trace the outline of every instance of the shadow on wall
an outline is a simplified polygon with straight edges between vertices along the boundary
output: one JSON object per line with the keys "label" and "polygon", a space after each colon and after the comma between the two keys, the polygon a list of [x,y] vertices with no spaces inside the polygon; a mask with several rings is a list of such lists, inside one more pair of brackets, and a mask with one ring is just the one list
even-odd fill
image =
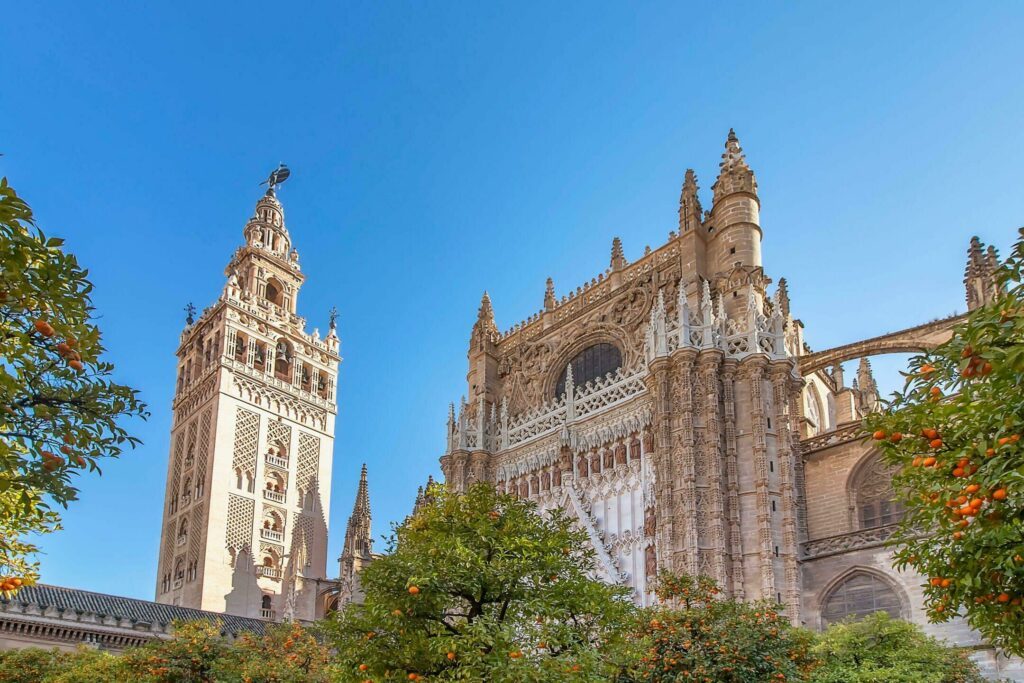
{"label": "shadow on wall", "polygon": [[317,543],[317,539],[326,540],[328,528],[323,508],[318,478],[311,478],[309,490],[302,497],[302,512],[298,515],[293,529],[291,546],[285,571],[286,583],[284,590],[286,605],[291,608],[295,619],[310,620],[322,617],[324,612],[322,601],[318,599],[319,589],[316,579],[326,578],[326,543]]}
{"label": "shadow on wall", "polygon": [[234,615],[259,618],[263,593],[258,585],[254,566],[250,551],[244,547],[236,556],[232,575],[231,590],[225,597],[225,612]]}

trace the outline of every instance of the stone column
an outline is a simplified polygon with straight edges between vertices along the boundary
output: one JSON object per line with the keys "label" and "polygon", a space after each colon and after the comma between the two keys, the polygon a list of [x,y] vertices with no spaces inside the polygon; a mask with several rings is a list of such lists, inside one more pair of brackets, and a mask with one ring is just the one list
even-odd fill
{"label": "stone column", "polygon": [[700,411],[704,432],[703,451],[697,456],[703,459],[708,478],[707,484],[710,510],[703,523],[710,537],[711,559],[715,579],[721,587],[727,589],[728,583],[726,563],[726,505],[723,493],[722,427],[720,417],[719,366],[724,354],[717,350],[707,350],[700,353],[698,368],[702,379],[703,393]]}
{"label": "stone column", "polygon": [[761,599],[773,599],[775,595],[774,547],[770,502],[769,471],[766,436],[767,428],[763,392],[763,384],[767,360],[761,356],[754,356],[746,359],[741,365],[741,370],[748,384],[750,417],[752,437],[752,450],[754,469],[754,487],[757,515],[759,555],[760,561]]}
{"label": "stone column", "polygon": [[728,510],[728,527],[729,583],[726,587],[734,598],[741,600],[745,597],[739,478],[737,454],[735,392],[736,360],[728,359],[723,362],[722,373],[722,387],[724,422],[726,499]]}
{"label": "stone column", "polygon": [[650,364],[646,380],[648,391],[652,399],[653,412],[651,429],[653,440],[652,462],[655,474],[655,508],[658,521],[655,537],[655,546],[657,557],[658,570],[673,570],[672,555],[674,550],[673,541],[674,520],[673,516],[675,505],[673,485],[674,477],[671,449],[671,376],[668,358],[659,358]]}
{"label": "stone column", "polygon": [[696,352],[690,348],[673,353],[672,404],[672,459],[675,470],[675,508],[672,513],[676,521],[673,566],[692,575],[699,573],[700,553],[697,518],[696,453],[694,423],[693,371]]}
{"label": "stone column", "polygon": [[790,402],[793,361],[787,359],[783,361],[772,361],[770,369],[776,424],[776,436],[782,509],[782,545],[781,549],[784,571],[784,602],[791,623],[799,624],[800,604],[797,521],[798,507],[795,482],[796,472],[793,443],[795,437],[793,423],[798,421],[798,415],[791,415]]}

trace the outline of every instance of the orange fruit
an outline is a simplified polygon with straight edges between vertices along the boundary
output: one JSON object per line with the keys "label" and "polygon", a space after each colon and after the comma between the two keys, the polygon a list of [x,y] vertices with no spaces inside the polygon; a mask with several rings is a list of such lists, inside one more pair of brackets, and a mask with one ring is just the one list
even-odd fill
{"label": "orange fruit", "polygon": [[447,654],[447,659],[449,660],[453,660],[457,657],[456,656],[455,652],[449,651]]}
{"label": "orange fruit", "polygon": [[413,585],[409,587],[408,592],[412,595],[417,595],[421,592],[418,586]]}
{"label": "orange fruit", "polygon": [[358,668],[359,668],[360,671],[367,671],[369,667],[364,663],[362,664],[360,664]]}
{"label": "orange fruit", "polygon": [[903,437],[901,433],[897,432],[894,432],[890,437],[890,441],[894,443],[897,443],[901,441]]}
{"label": "orange fruit", "polygon": [[1007,496],[1007,492],[1005,488],[1000,488],[993,492],[992,498],[996,500],[1004,500]]}
{"label": "orange fruit", "polygon": [[926,457],[922,462],[923,467],[930,467],[936,464],[936,458],[932,457]]}
{"label": "orange fruit", "polygon": [[54,335],[54,329],[46,320],[39,319],[34,321],[33,325],[38,334],[48,338]]}
{"label": "orange fruit", "polygon": [[938,449],[942,447],[943,443],[941,439],[935,438],[929,444],[932,449]]}
{"label": "orange fruit", "polygon": [[876,440],[881,440],[886,438],[886,433],[882,430],[878,430],[873,433],[873,438]]}

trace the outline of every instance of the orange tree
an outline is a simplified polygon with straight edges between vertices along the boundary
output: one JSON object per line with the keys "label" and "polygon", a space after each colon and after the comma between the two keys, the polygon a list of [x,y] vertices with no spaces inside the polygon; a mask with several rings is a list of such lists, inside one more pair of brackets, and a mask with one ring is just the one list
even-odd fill
{"label": "orange tree", "polygon": [[883,411],[864,420],[888,462],[900,468],[893,479],[906,507],[905,518],[895,538],[897,567],[911,567],[927,578],[924,597],[931,620],[943,622],[961,614],[989,640],[1013,654],[1024,655],[1024,440],[1024,281],[1024,229],[1000,275],[1001,289],[996,301],[971,311],[947,343],[911,361],[904,389],[886,402]]}
{"label": "orange tree", "polygon": [[712,578],[670,574],[661,574],[655,591],[663,604],[643,611],[639,620],[639,634],[645,650],[628,675],[620,680],[632,683],[704,682],[709,683],[743,683],[802,680],[814,663],[808,652],[814,636],[809,631],[792,627],[787,619],[779,613],[779,606],[769,602],[748,603],[719,597],[719,589]]}
{"label": "orange tree", "polygon": [[633,610],[627,590],[592,578],[596,573],[595,554],[584,532],[559,510],[540,516],[532,503],[496,492],[492,486],[480,483],[461,496],[436,485],[414,515],[394,530],[388,553],[372,563],[360,574],[365,603],[347,607],[324,627],[328,640],[338,651],[341,680],[359,682],[484,680],[493,682],[608,681],[615,675],[624,655],[626,630]]}
{"label": "orange tree", "polygon": [[101,360],[100,332],[92,322],[91,284],[74,256],[62,249],[62,240],[46,236],[35,226],[31,209],[4,180],[0,178],[0,592],[8,592],[34,577],[34,565],[25,559],[35,548],[25,540],[26,533],[53,531],[59,520],[50,503],[64,506],[77,496],[73,478],[88,470],[97,471],[100,459],[118,456],[124,448],[138,443],[120,424],[120,419],[147,415],[134,390],[111,381],[112,365]]}

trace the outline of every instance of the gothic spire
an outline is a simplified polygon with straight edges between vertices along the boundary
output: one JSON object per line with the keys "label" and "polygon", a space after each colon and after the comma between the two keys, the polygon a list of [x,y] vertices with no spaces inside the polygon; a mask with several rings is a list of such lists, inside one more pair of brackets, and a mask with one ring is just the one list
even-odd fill
{"label": "gothic spire", "polygon": [[348,521],[342,556],[342,561],[349,557],[369,558],[372,546],[371,531],[371,517],[367,477],[367,466],[363,464],[352,513]]}
{"label": "gothic spire", "polygon": [[679,210],[679,233],[682,234],[700,224],[702,213],[702,209],[698,195],[699,190],[695,173],[692,169],[686,169],[683,186],[681,190]]}
{"label": "gothic spire", "polygon": [[499,335],[499,332],[495,323],[494,312],[488,292],[485,290],[483,294],[480,306],[478,310],[478,317],[476,322],[473,327],[471,338],[471,342],[474,346],[483,340],[496,341]]}
{"label": "gothic spire", "polygon": [[776,297],[780,307],[780,312],[784,317],[788,317],[790,313],[790,300],[788,290],[788,285],[787,281],[784,277],[779,279],[778,285],[776,293]]}
{"label": "gothic spire", "polygon": [[544,298],[544,309],[549,311],[554,309],[556,300],[553,279],[549,277],[546,281],[546,286]]}
{"label": "gothic spire", "polygon": [[747,192],[756,195],[757,187],[756,179],[746,160],[745,154],[733,129],[730,129],[725,145],[725,151],[722,155],[719,176],[712,188],[714,193],[714,203],[726,195],[738,192]]}
{"label": "gothic spire", "polygon": [[627,263],[620,238],[616,236],[613,238],[611,254],[611,267],[613,271],[621,270]]}
{"label": "gothic spire", "polygon": [[984,245],[977,236],[973,236],[970,242],[964,280],[966,291],[966,299],[969,311],[987,304],[996,298],[999,292],[999,287],[996,276],[1000,265],[996,250],[990,245],[986,251]]}

